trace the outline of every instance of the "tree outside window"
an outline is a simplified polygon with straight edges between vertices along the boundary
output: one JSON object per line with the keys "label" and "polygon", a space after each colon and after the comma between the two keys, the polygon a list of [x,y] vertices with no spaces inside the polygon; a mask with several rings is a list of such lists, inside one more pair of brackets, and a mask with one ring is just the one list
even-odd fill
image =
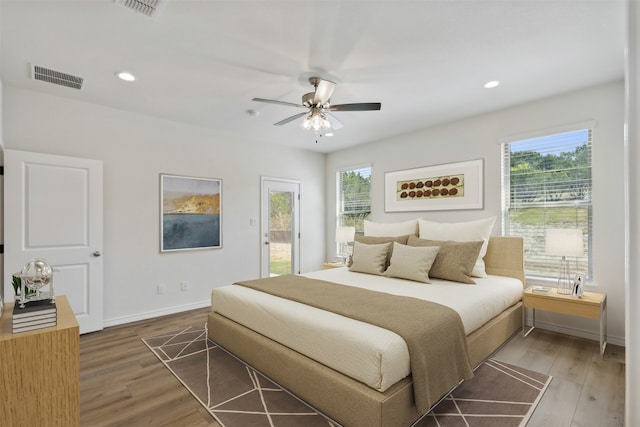
{"label": "tree outside window", "polygon": [[[358,235],[364,233],[364,220],[369,219],[371,211],[371,200],[370,196],[371,180],[371,166],[366,167],[354,168],[346,170],[338,171],[336,180],[337,186],[336,192],[337,196],[337,217],[336,226],[354,226]],[[343,248],[337,246],[337,253],[344,253]]]}
{"label": "tree outside window", "polygon": [[545,254],[545,230],[549,228],[577,228],[582,230],[584,238],[585,256],[570,260],[572,270],[583,273],[589,280],[592,276],[591,250],[592,220],[591,137],[591,130],[586,129],[507,143],[503,144],[503,229],[505,235],[524,237],[525,249],[525,270],[528,276],[553,277],[557,275],[559,259]]}

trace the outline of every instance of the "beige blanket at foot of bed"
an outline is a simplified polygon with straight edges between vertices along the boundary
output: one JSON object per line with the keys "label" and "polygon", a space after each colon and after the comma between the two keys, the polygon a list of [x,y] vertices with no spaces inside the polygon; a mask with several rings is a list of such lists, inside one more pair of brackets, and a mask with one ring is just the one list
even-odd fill
{"label": "beige blanket at foot of bed", "polygon": [[236,284],[332,312],[387,329],[396,333],[404,339],[409,350],[414,396],[417,409],[424,413],[445,394],[458,384],[461,380],[471,378],[473,374],[468,358],[465,333],[460,317],[454,310],[439,304],[422,300],[372,291],[294,275],[286,275],[263,279],[240,282]]}

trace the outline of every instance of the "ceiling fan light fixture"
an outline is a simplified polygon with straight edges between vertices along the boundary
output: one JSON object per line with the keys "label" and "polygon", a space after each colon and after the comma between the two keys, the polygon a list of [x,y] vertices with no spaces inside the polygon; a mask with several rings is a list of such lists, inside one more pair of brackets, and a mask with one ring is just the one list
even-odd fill
{"label": "ceiling fan light fixture", "polygon": [[331,128],[331,123],[328,119],[323,113],[319,111],[314,109],[305,119],[302,124],[302,127],[306,130],[311,130],[317,133],[327,130]]}
{"label": "ceiling fan light fixture", "polygon": [[336,112],[359,111],[372,111],[381,109],[381,103],[377,102],[355,103],[331,105],[330,99],[336,84],[333,82],[316,77],[312,77],[308,80],[314,87],[314,92],[310,92],[303,95],[301,104],[262,98],[253,98],[252,101],[262,102],[281,105],[305,109],[306,111],[296,114],[273,124],[276,126],[281,126],[304,117],[301,125],[302,129],[314,131],[318,136],[326,135],[325,131],[332,129],[341,129],[344,125],[332,114]]}

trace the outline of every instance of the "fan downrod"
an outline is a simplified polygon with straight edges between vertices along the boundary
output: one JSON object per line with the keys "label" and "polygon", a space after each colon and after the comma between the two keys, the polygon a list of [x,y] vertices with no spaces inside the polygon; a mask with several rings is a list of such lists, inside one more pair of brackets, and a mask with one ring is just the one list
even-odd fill
{"label": "fan downrod", "polygon": [[309,78],[309,82],[314,88],[318,89],[317,88],[319,84],[322,79],[321,79],[318,77],[311,77]]}

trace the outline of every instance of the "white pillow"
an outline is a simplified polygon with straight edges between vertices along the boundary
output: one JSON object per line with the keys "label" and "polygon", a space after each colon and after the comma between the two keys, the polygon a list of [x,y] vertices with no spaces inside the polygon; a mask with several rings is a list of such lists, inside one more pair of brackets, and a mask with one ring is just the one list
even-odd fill
{"label": "white pillow", "polygon": [[364,222],[364,235],[367,236],[388,237],[410,235],[416,235],[417,231],[417,220],[412,220],[403,222],[386,224],[373,222],[366,220]]}
{"label": "white pillow", "polygon": [[485,219],[467,222],[449,223],[444,223],[434,222],[422,219],[418,219],[419,231],[419,237],[423,239],[446,241],[465,242],[478,241],[482,240],[483,242],[479,255],[471,275],[475,277],[486,277],[485,265],[483,259],[486,254],[490,235],[496,220],[496,216]]}
{"label": "white pillow", "polygon": [[391,245],[390,243],[376,244],[365,244],[355,241],[354,243],[352,259],[352,263],[349,269],[352,271],[378,275],[382,275],[386,268],[388,252]]}
{"label": "white pillow", "polygon": [[385,276],[394,277],[426,283],[430,283],[429,276],[429,272],[435,260],[440,248],[439,246],[412,247],[393,242],[393,252],[390,265],[384,273]]}

